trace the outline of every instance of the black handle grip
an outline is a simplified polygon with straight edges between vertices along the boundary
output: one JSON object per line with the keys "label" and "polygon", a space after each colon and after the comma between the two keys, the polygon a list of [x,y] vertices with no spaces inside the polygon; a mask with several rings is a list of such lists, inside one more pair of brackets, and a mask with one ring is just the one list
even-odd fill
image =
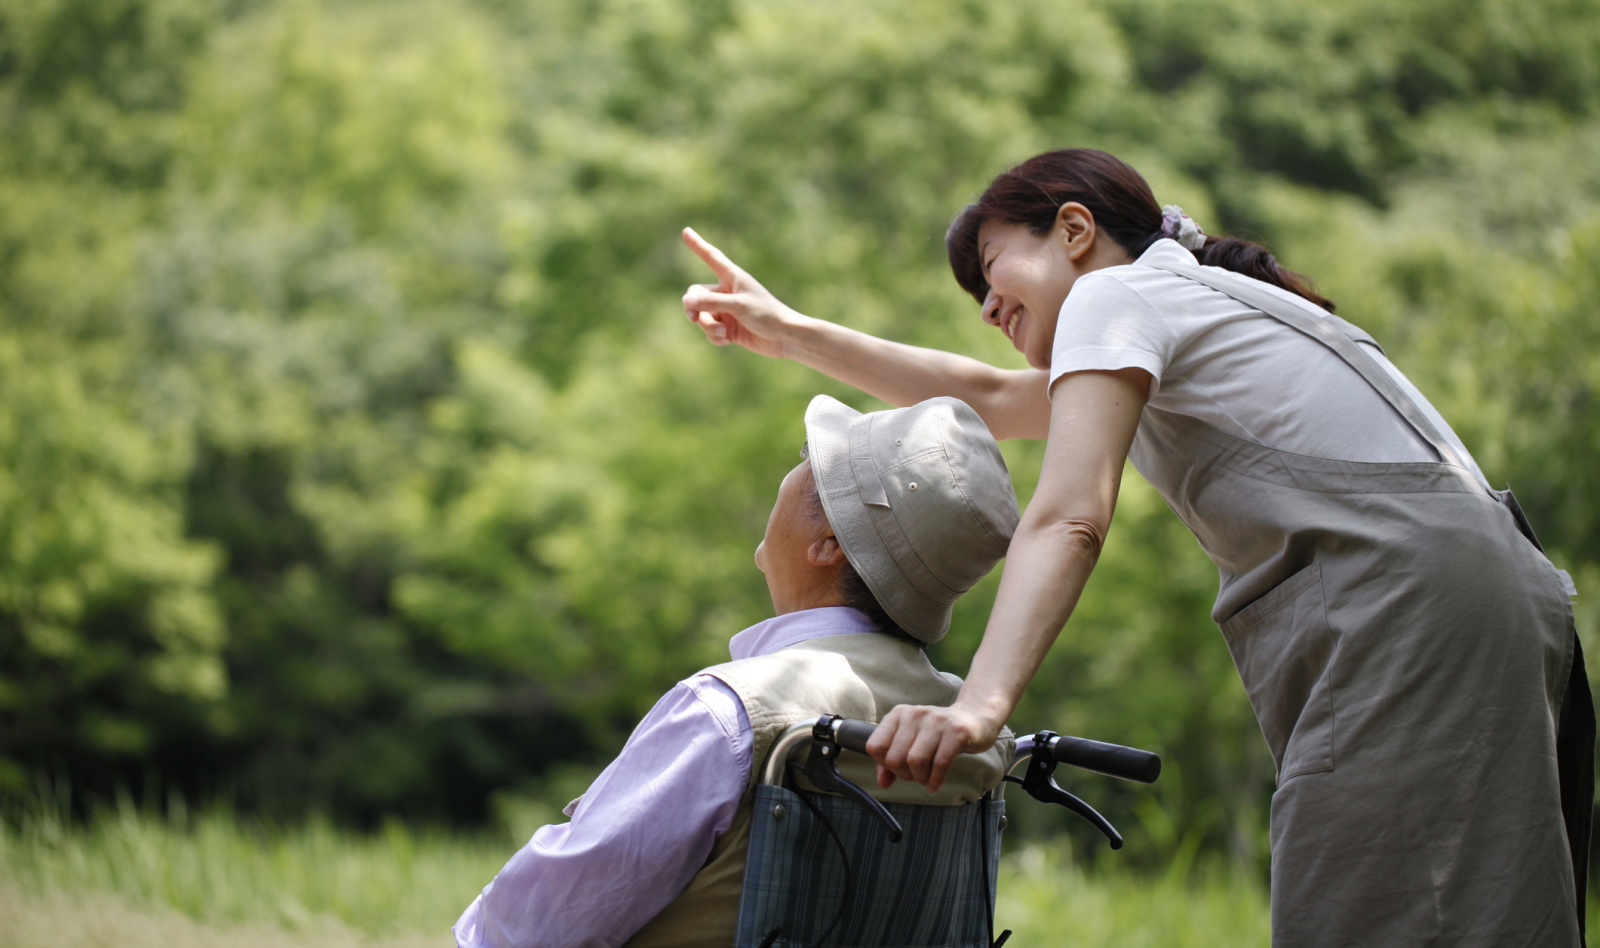
{"label": "black handle grip", "polygon": [[877,725],[864,721],[848,719],[840,719],[835,725],[835,732],[837,743],[842,747],[865,755],[867,743],[876,729]]}
{"label": "black handle grip", "polygon": [[1161,768],[1161,760],[1156,754],[1133,748],[1062,735],[1051,742],[1051,749],[1056,762],[1118,778],[1147,784],[1157,781]]}

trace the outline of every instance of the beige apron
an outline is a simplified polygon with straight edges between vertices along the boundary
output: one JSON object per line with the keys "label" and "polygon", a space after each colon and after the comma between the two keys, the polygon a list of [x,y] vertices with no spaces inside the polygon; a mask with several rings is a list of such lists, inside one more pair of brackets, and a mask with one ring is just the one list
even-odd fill
{"label": "beige apron", "polygon": [[1521,530],[1514,499],[1487,492],[1409,397],[1353,339],[1372,340],[1337,317],[1315,318],[1242,279],[1195,267],[1163,266],[1250,305],[1327,345],[1372,384],[1442,458],[1425,464],[1347,462],[1295,455],[1245,441],[1186,416],[1147,406],[1129,457],[1194,533],[1221,571],[1215,612],[1279,771],[1271,812],[1272,929],[1274,946],[1579,946],[1593,776],[1593,712],[1563,578]]}

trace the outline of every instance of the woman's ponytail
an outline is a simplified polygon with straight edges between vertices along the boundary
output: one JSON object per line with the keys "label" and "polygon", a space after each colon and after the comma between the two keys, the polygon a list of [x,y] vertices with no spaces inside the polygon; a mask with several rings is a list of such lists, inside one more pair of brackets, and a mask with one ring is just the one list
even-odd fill
{"label": "woman's ponytail", "polygon": [[1233,237],[1206,235],[1204,247],[1194,252],[1199,264],[1230,270],[1292,292],[1332,313],[1335,307],[1333,302],[1315,291],[1310,280],[1303,275],[1283,267],[1264,244]]}
{"label": "woman's ponytail", "polygon": [[[976,202],[967,206],[953,221],[946,236],[947,255],[957,282],[981,304],[988,292],[978,248],[977,232],[985,220],[1025,225],[1038,236],[1053,228],[1060,206],[1072,201],[1083,205],[1093,214],[1099,228],[1136,259],[1163,235],[1163,213],[1144,178],[1130,166],[1106,152],[1090,149],[1063,149],[1043,153],[997,176]],[[1331,312],[1335,305],[1315,291],[1309,278],[1282,267],[1263,244],[1237,238],[1206,235],[1204,245],[1194,252],[1200,263],[1241,273],[1296,294]]]}

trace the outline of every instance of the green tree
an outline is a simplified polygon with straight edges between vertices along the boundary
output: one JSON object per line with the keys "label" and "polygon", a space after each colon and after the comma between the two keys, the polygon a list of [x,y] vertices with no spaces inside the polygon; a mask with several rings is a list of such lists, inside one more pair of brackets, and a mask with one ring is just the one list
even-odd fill
{"label": "green tree", "polygon": [[[940,241],[948,218],[1005,163],[1058,144],[1101,146],[1126,157],[1209,229],[1262,236],[1375,335],[1461,432],[1493,481],[1515,486],[1557,560],[1579,576],[1581,632],[1600,657],[1600,522],[1586,480],[1600,441],[1592,319],[1600,214],[1600,7],[1576,0],[1419,3],[1095,0],[1003,4],[746,0],[406,0],[396,3],[270,0],[218,6],[181,0],[39,0],[0,7],[0,779],[14,792],[30,769],[66,768],[90,790],[140,782],[147,769],[192,792],[230,788],[244,805],[293,814],[315,806],[361,822],[395,813],[480,821],[494,792],[539,789],[605,760],[663,688],[722,655],[726,636],[767,615],[765,587],[750,560],[779,477],[794,462],[805,402],[818,391],[878,407],[801,367],[705,346],[677,313],[682,287],[705,276],[676,238],[693,223],[798,309],[896,338],[1020,365],[949,278]],[[1083,794],[1129,827],[1134,862],[1183,867],[1206,852],[1260,866],[1272,767],[1209,611],[1216,574],[1182,526],[1131,471],[1105,558],[1016,721],[1153,747],[1168,764],[1153,790],[1082,781]],[[993,577],[963,601],[935,661],[960,672],[976,647],[996,587]],[[1005,446],[1024,500],[1039,467],[1038,444]],[[1056,833],[1069,821],[1023,809],[1025,832]]]}

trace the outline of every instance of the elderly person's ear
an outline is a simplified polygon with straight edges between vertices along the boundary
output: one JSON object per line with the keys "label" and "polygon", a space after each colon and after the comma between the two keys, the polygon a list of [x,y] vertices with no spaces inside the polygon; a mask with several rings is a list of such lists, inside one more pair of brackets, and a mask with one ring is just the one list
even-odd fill
{"label": "elderly person's ear", "polygon": [[808,547],[808,560],[813,566],[822,567],[835,567],[845,562],[845,555],[835,536],[831,535],[815,541]]}

